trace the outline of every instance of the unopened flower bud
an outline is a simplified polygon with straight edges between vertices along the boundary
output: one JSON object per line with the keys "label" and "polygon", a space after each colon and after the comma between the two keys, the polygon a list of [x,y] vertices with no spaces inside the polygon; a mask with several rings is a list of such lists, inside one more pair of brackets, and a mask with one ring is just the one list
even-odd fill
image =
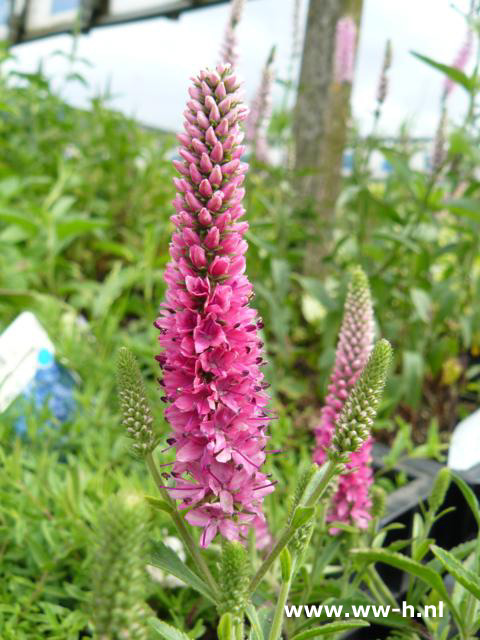
{"label": "unopened flower bud", "polygon": [[145,565],[145,558],[147,551],[149,513],[140,496],[132,494],[111,497],[99,515],[96,531],[96,545],[92,567],[92,592],[90,608],[96,638],[131,638],[137,640],[147,640],[150,636],[149,626],[146,621],[152,614],[145,602],[147,591]]}
{"label": "unopened flower bud", "polygon": [[153,425],[153,416],[147,398],[140,370],[137,361],[128,349],[121,348],[118,355],[117,366],[117,379],[119,398],[123,418],[122,422],[129,436],[133,441],[132,450],[138,456],[143,457],[155,449],[159,441],[159,436],[155,432]]}
{"label": "unopened flower bud", "polygon": [[244,546],[240,542],[224,540],[222,547],[222,551],[220,577],[220,585],[221,601],[218,608],[220,616],[224,613],[230,612],[234,618],[241,618],[247,602],[247,598],[251,569],[248,555]]}
{"label": "unopened flower bud", "polygon": [[392,349],[387,340],[381,340],[376,344],[363,372],[346,401],[341,413],[337,420],[333,440],[335,451],[331,453],[332,457],[338,457],[338,453],[342,454],[355,452],[368,438],[377,410],[378,405],[386,380],[387,373],[392,359]]}
{"label": "unopened flower bud", "polygon": [[372,505],[371,509],[371,513],[372,517],[377,518],[381,518],[385,515],[387,499],[387,495],[385,491],[380,487],[374,486],[371,493]]}

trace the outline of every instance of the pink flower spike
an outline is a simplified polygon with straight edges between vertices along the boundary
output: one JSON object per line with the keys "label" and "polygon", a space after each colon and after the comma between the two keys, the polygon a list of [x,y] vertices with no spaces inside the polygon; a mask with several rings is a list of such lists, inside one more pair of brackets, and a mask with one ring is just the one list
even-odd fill
{"label": "pink flower spike", "polygon": [[[373,348],[374,333],[372,304],[367,277],[361,269],[357,268],[354,272],[350,283],[344,309],[344,314],[337,347],[334,367],[328,388],[328,394],[321,415],[320,424],[315,428],[316,446],[313,457],[317,464],[323,464],[327,457],[327,451],[331,444],[336,421],[350,392],[363,371]],[[370,503],[369,490],[373,480],[373,475],[370,464],[372,442],[370,437],[357,452],[351,455],[346,469],[352,470],[358,466],[358,471],[352,471],[339,477],[338,488],[332,500],[332,508],[326,520],[357,524],[361,524],[357,514],[362,513],[362,522],[370,518],[369,513]]]}
{"label": "pink flower spike", "polygon": [[357,29],[353,17],[349,15],[344,15],[338,22],[336,28],[336,34],[334,58],[334,77],[336,82],[340,84],[345,83],[353,83],[356,47]]}
{"label": "pink flower spike", "polygon": [[[251,107],[246,123],[246,137],[247,141],[252,147],[255,156],[262,162],[267,163],[269,158],[267,135],[268,127],[270,122],[272,107],[272,94],[274,79],[274,73],[273,66],[275,54],[275,48],[273,46],[263,70],[260,85],[252,102]],[[237,140],[238,143],[242,140]]]}
{"label": "pink flower spike", "polygon": [[[220,53],[220,59],[221,63],[226,63],[234,67],[238,64],[238,47],[236,30],[242,16],[245,0],[231,0],[231,5],[230,13]],[[230,82],[229,92],[233,92],[237,86],[235,77],[225,74],[226,69],[224,65],[220,65],[217,70],[221,70],[224,77],[224,83]]]}
{"label": "pink flower spike", "polygon": [[[464,71],[465,68],[471,56],[473,49],[474,39],[472,30],[469,29],[464,43],[453,62],[452,66],[460,71]],[[446,77],[444,82],[443,95],[445,100],[450,95],[456,86],[454,81],[450,77]]]}
{"label": "pink flower spike", "polygon": [[[185,518],[193,526],[201,527],[200,544],[206,548],[218,534],[230,540],[245,540],[250,526],[265,527],[262,507],[264,496],[273,491],[273,484],[262,470],[266,456],[269,400],[261,368],[264,363],[263,345],[259,338],[256,311],[248,305],[253,292],[245,271],[245,252],[248,247],[243,235],[248,227],[239,220],[244,213],[241,201],[245,193],[241,186],[247,166],[237,157],[242,153],[238,125],[243,110],[236,107],[239,103],[238,84],[229,65],[220,65],[215,72],[204,71],[194,80],[190,103],[195,111],[195,122],[189,133],[195,134],[188,149],[182,147],[178,153],[188,164],[176,163],[181,176],[176,182],[179,192],[175,199],[176,214],[171,219],[176,228],[170,246],[171,261],[165,267],[166,299],[156,325],[160,332],[158,340],[163,353],[156,357],[163,372],[161,383],[167,408],[164,414],[173,432],[167,443],[175,448],[176,455],[167,489],[173,500],[179,501],[180,508],[189,508]],[[227,113],[221,122],[217,123],[220,104]],[[229,131],[228,150],[222,144]],[[268,530],[261,537],[268,540]]]}

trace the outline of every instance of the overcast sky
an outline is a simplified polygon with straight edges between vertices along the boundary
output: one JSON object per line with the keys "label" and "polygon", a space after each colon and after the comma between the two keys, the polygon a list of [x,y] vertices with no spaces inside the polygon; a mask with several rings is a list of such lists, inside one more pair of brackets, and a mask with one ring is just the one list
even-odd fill
{"label": "overcast sky", "polygon": [[[189,78],[202,67],[215,64],[228,13],[228,4],[184,13],[179,20],[157,19],[125,25],[97,29],[80,38],[78,54],[92,62],[93,68],[81,68],[90,85],[89,94],[105,90],[107,86],[114,95],[112,105],[146,123],[177,130],[181,125]],[[379,72],[386,39],[391,38],[393,45],[393,63],[390,75],[390,88],[380,128],[383,133],[395,134],[402,122],[409,121],[414,135],[431,135],[437,127],[442,80],[441,74],[416,60],[409,52],[413,49],[449,65],[465,40],[466,27],[460,11],[467,11],[469,0],[458,0],[454,5],[448,0],[365,0],[353,98],[353,113],[365,132],[369,132]],[[291,48],[292,18],[294,0],[249,0],[238,33],[241,56],[239,72],[244,81],[247,98],[251,97],[258,83],[262,66],[272,45],[277,44],[277,73],[280,78],[286,77]],[[57,50],[69,51],[72,39],[67,36],[59,36],[18,46],[13,50],[22,69],[33,69],[42,58]],[[460,119],[467,105],[463,89],[457,88],[449,101],[449,116],[454,119]],[[58,57],[50,60],[46,66],[49,74],[59,81],[65,64]],[[79,85],[68,89],[68,98],[78,104],[85,104],[85,91]],[[307,0],[303,0],[302,34],[304,29]],[[281,100],[282,90],[278,85],[275,99]]]}

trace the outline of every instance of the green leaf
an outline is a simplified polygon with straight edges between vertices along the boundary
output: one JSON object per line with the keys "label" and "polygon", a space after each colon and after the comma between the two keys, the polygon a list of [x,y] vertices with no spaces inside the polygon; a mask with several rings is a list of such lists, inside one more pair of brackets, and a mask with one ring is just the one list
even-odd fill
{"label": "green leaf", "polygon": [[419,317],[424,323],[428,323],[430,320],[432,303],[431,299],[429,295],[425,290],[417,288],[413,288],[410,293],[416,311]]}
{"label": "green leaf", "polygon": [[164,500],[151,496],[146,495],[145,499],[150,505],[169,514],[170,515],[174,511],[173,507]]}
{"label": "green leaf", "polygon": [[449,602],[449,596],[441,577],[434,571],[428,567],[417,562],[408,557],[401,554],[383,549],[368,550],[358,549],[353,549],[351,552],[356,559],[373,563],[380,562],[397,568],[417,577],[428,584],[431,588],[435,590]]}
{"label": "green leaf", "polygon": [[231,613],[227,612],[222,615],[218,624],[217,629],[218,640],[233,640],[233,621]]}
{"label": "green leaf", "polygon": [[415,408],[419,405],[422,389],[422,385],[424,369],[424,360],[421,353],[410,351],[403,351],[403,368],[402,375],[403,391],[406,401],[411,407]]}
{"label": "green leaf", "polygon": [[336,529],[349,533],[354,534],[358,533],[358,528],[355,527],[346,523],[339,521],[332,521],[328,523],[329,528]]}
{"label": "green leaf", "polygon": [[163,621],[157,619],[151,618],[149,621],[150,626],[162,637],[166,640],[191,640],[189,636],[182,631],[177,628],[170,625]]}
{"label": "green leaf", "polygon": [[462,493],[464,497],[470,508],[479,528],[480,528],[480,510],[477,498],[472,490],[462,478],[454,473],[452,473],[452,479],[458,487]]}
{"label": "green leaf", "polygon": [[0,220],[8,224],[16,225],[24,230],[30,234],[37,233],[38,231],[38,225],[25,215],[20,213],[14,209],[0,208]]}
{"label": "green leaf", "polygon": [[200,578],[187,567],[173,550],[161,542],[155,542],[153,554],[151,560],[151,564],[163,570],[168,572],[182,581],[187,585],[194,589],[213,602],[215,602],[210,589]]}
{"label": "green leaf", "polygon": [[327,314],[327,310],[323,304],[319,300],[308,293],[303,293],[301,300],[301,306],[303,315],[309,324],[319,324],[324,320]]}
{"label": "green leaf", "polygon": [[360,620],[342,621],[337,621],[318,627],[306,630],[295,635],[291,640],[304,640],[343,631],[361,627],[366,627],[370,626],[369,622],[359,619]]}
{"label": "green leaf", "polygon": [[264,640],[264,635],[261,622],[256,609],[251,603],[246,606],[245,612],[250,622],[251,628],[251,640]]}
{"label": "green leaf", "polygon": [[459,216],[466,217],[476,222],[480,222],[480,203],[476,200],[472,198],[462,198],[449,200],[444,204],[452,213]]}
{"label": "green leaf", "polygon": [[283,583],[287,583],[290,579],[292,571],[292,558],[290,553],[288,547],[285,547],[280,554],[280,559],[282,579]]}
{"label": "green leaf", "polygon": [[464,567],[462,563],[457,560],[454,555],[443,549],[435,545],[431,545],[430,548],[434,554],[440,561],[444,567],[448,572],[453,577],[466,589],[471,593],[480,601],[480,578],[470,570]]}
{"label": "green leaf", "polygon": [[100,229],[105,229],[108,225],[107,220],[97,220],[78,217],[74,218],[72,217],[67,220],[57,223],[56,227],[58,238],[61,240],[71,237],[76,237]]}
{"label": "green leaf", "polygon": [[105,317],[113,304],[118,298],[138,280],[138,270],[133,267],[128,267],[122,268],[121,262],[116,262],[105,280],[99,285],[98,294],[93,301],[92,310],[92,315],[96,318],[101,318]]}
{"label": "green leaf", "polygon": [[449,77],[451,80],[460,85],[469,93],[473,90],[474,86],[473,80],[462,71],[456,68],[438,62],[417,52],[411,51],[413,56],[430,66],[438,70]]}
{"label": "green leaf", "polygon": [[292,528],[297,529],[306,524],[313,516],[315,511],[315,507],[305,507],[300,505],[296,507],[293,515],[291,523]]}

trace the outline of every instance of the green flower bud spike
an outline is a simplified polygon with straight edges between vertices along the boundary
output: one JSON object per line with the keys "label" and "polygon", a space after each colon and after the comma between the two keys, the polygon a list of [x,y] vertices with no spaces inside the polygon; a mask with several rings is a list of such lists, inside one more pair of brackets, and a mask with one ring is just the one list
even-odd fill
{"label": "green flower bud spike", "polygon": [[241,543],[237,541],[224,541],[222,547],[222,551],[220,577],[220,584],[221,600],[218,608],[220,615],[227,613],[231,613],[234,623],[242,619],[244,611],[247,604],[249,583],[251,570],[250,563],[247,551]]}
{"label": "green flower bud spike", "polygon": [[147,399],[144,385],[140,370],[136,359],[128,349],[121,348],[118,355],[117,366],[117,379],[120,404],[123,418],[122,422],[127,431],[127,435],[134,441],[132,447],[134,454],[139,457],[144,457],[155,449],[159,441],[159,437],[155,432],[153,426],[153,416]]}
{"label": "green flower bud spike", "polygon": [[99,515],[96,534],[97,538],[92,570],[92,592],[90,606],[96,640],[110,640],[124,638],[132,640],[143,640],[149,637],[147,620],[152,614],[144,601],[146,593],[146,581],[145,562],[148,528],[148,511],[140,496],[132,494],[111,497]]}
{"label": "green flower bud spike", "polygon": [[[313,520],[296,530],[289,544],[289,549],[301,559],[310,541],[313,528]],[[296,507],[300,505],[303,499],[305,491],[309,483],[317,469],[313,466],[300,476],[294,495],[291,500],[291,502],[287,524],[291,525],[293,517]],[[301,561],[296,567],[301,565]]]}
{"label": "green flower bud spike", "polygon": [[392,359],[392,349],[387,340],[380,340],[376,345],[359,379],[352,390],[336,422],[335,431],[332,442],[334,447],[329,453],[329,457],[335,461],[348,461],[348,455],[358,450],[368,437],[375,418],[379,401],[385,385],[387,373]]}

